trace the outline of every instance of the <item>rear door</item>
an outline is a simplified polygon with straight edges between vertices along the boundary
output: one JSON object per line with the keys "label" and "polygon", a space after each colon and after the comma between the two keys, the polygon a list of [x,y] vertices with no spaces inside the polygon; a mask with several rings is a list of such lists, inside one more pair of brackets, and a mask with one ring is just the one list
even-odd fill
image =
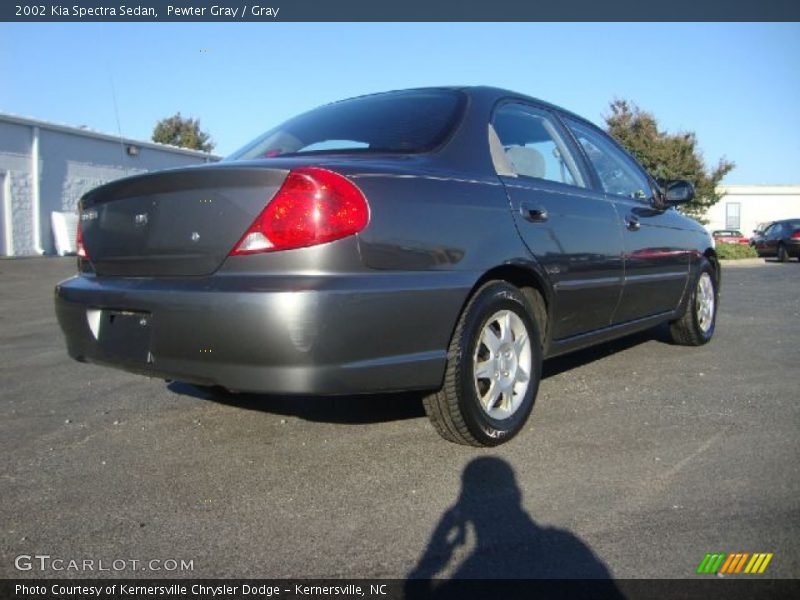
{"label": "rear door", "polygon": [[496,108],[492,122],[494,134],[489,133],[500,148],[494,148],[506,164],[497,170],[507,193],[519,234],[550,278],[555,294],[550,332],[553,341],[608,326],[619,299],[622,277],[622,238],[614,203],[590,188],[588,174],[577,156],[577,149],[552,113],[541,107],[508,101]]}
{"label": "rear door", "polygon": [[684,228],[682,217],[674,209],[658,210],[653,207],[653,189],[650,179],[636,162],[624,152],[604,133],[585,123],[565,117],[566,124],[577,140],[594,171],[607,199],[616,205],[624,242],[624,281],[620,303],[612,322],[621,323],[674,310],[680,302],[688,277],[690,257],[693,247],[692,233]]}

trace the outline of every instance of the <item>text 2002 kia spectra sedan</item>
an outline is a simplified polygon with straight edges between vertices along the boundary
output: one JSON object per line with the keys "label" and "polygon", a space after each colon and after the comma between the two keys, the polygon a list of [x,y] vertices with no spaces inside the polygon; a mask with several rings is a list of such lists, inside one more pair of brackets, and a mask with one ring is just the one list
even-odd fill
{"label": "text 2002 kia spectra sedan", "polygon": [[693,346],[707,342],[714,332],[720,272],[712,240],[703,228],[671,207],[692,198],[692,184],[680,180],[660,188],[626,152],[593,124],[558,107],[508,91],[490,88],[438,88],[389,92],[342,101],[313,110],[271,130],[221,163],[159,172],[114,181],[86,194],[80,202],[79,274],[56,287],[56,311],[72,357],[148,375],[237,390],[285,394],[352,394],[414,389],[431,391],[424,403],[436,430],[449,441],[494,446],[516,435],[531,412],[544,359],[669,321],[675,342]]}

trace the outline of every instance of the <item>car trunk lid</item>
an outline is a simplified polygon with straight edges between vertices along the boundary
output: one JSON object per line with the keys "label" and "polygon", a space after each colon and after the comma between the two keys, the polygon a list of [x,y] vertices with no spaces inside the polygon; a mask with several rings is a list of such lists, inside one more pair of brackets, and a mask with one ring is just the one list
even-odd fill
{"label": "car trunk lid", "polygon": [[220,266],[243,233],[278,190],[288,174],[286,169],[249,166],[245,167],[223,163],[163,171],[114,181],[88,193],[81,199],[81,224],[84,246],[96,273],[101,276],[198,276],[210,274]]}

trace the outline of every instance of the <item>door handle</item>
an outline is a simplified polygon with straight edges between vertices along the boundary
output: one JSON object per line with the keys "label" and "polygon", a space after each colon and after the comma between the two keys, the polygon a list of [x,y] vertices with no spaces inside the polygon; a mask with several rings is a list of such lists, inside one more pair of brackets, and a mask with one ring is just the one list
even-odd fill
{"label": "door handle", "polygon": [[633,231],[637,231],[640,229],[641,225],[637,217],[630,215],[625,219],[626,226],[628,230]]}
{"label": "door handle", "polygon": [[520,210],[522,217],[531,222],[543,222],[547,221],[549,216],[547,211],[544,207],[526,203],[521,203]]}

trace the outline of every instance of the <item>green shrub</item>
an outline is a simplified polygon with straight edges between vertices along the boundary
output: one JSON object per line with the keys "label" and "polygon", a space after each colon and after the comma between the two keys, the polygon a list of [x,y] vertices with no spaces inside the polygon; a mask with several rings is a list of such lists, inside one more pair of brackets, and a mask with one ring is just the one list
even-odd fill
{"label": "green shrub", "polygon": [[748,258],[755,258],[758,256],[755,250],[748,245],[732,243],[717,243],[716,248],[717,254],[720,259],[726,259],[730,260]]}

